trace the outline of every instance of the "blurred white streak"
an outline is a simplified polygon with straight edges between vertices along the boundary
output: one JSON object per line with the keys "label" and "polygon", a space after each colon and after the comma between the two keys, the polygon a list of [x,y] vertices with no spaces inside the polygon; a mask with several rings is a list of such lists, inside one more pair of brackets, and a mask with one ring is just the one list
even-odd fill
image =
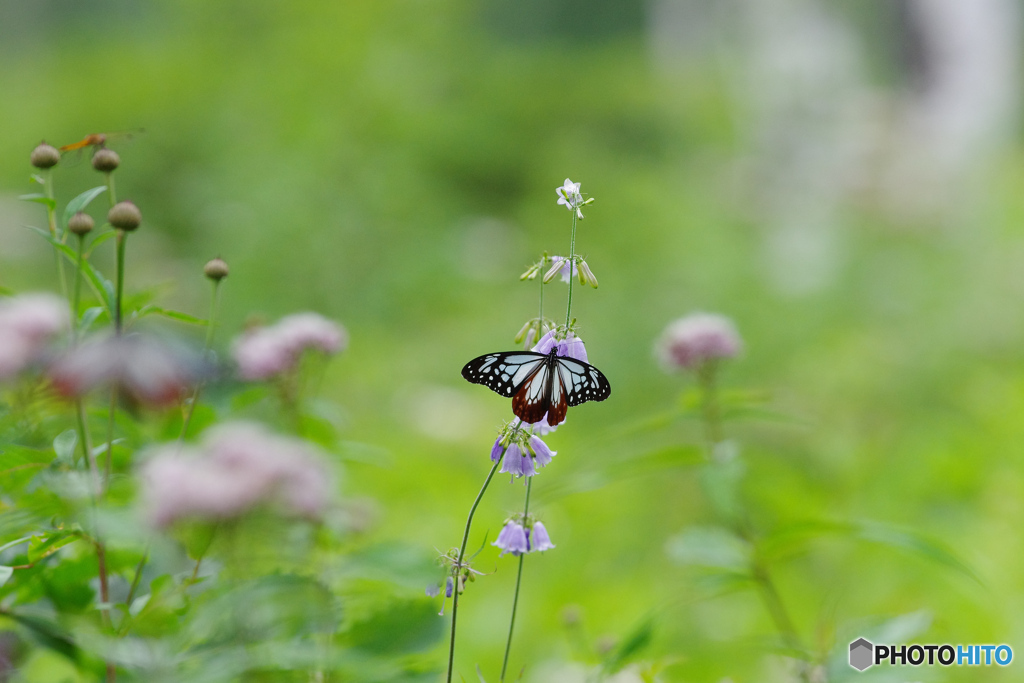
{"label": "blurred white streak", "polygon": [[1009,139],[1017,116],[1019,96],[1020,20],[1017,0],[903,0],[903,36],[913,49],[911,66],[917,79],[898,107],[890,139],[883,149],[886,154],[880,180],[887,194],[884,198],[898,209],[931,213],[952,209],[978,189],[969,180],[991,160],[1001,144]]}

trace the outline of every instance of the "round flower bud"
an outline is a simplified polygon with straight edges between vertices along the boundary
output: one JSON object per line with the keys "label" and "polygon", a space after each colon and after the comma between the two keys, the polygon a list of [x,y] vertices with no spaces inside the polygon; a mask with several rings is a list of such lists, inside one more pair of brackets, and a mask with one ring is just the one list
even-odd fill
{"label": "round flower bud", "polygon": [[229,269],[228,265],[225,261],[218,257],[211,260],[204,265],[204,273],[206,277],[214,281],[219,281],[229,275]]}
{"label": "round flower bud", "polygon": [[99,148],[92,157],[92,166],[98,171],[109,173],[116,169],[120,163],[120,159],[118,154],[112,150],[105,148]]}
{"label": "round flower bud", "polygon": [[44,169],[48,169],[56,165],[60,159],[60,152],[54,147],[43,142],[32,151],[30,159],[32,165],[37,168]]}
{"label": "round flower bud", "polygon": [[114,205],[108,212],[108,222],[115,228],[126,231],[134,231],[140,225],[142,216],[140,211],[136,205],[129,201],[123,201]]}
{"label": "round flower bud", "polygon": [[82,237],[94,229],[94,220],[89,214],[79,211],[72,216],[68,222],[68,230],[74,234]]}

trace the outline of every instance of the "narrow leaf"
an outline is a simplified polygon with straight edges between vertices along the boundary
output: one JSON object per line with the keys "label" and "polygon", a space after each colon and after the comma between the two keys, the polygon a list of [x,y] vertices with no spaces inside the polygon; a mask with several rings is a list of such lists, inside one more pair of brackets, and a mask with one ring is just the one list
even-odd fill
{"label": "narrow leaf", "polygon": [[6,583],[13,575],[14,571],[12,567],[8,566],[0,566],[0,587],[6,584]]}
{"label": "narrow leaf", "polygon": [[93,239],[85,253],[85,257],[88,258],[96,248],[98,246],[108,240],[116,236],[116,231],[112,229],[98,233]]}
{"label": "narrow leaf", "polygon": [[107,186],[97,186],[82,193],[70,201],[67,205],[64,212],[62,222],[62,226],[66,227],[71,217],[76,213],[85,209],[91,201],[107,190]]}
{"label": "narrow leaf", "polygon": [[184,313],[151,305],[146,305],[137,311],[138,318],[153,314],[186,323],[204,326],[208,324],[207,320],[203,319]]}
{"label": "narrow leaf", "polygon": [[19,196],[19,200],[42,204],[46,206],[50,209],[55,209],[56,205],[56,201],[40,193],[32,193]]}

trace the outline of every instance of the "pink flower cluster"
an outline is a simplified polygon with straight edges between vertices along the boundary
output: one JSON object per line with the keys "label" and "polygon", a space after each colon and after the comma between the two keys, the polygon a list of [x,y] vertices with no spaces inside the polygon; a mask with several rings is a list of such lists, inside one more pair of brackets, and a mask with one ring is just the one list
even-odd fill
{"label": "pink flower cluster", "polygon": [[286,316],[273,325],[253,330],[236,339],[232,349],[240,377],[246,380],[265,380],[285,374],[296,367],[304,351],[314,349],[327,354],[333,354],[343,350],[347,345],[347,333],[342,326],[315,313],[307,312]]}
{"label": "pink flower cluster", "polygon": [[656,345],[656,352],[663,365],[669,369],[683,368],[694,369],[709,360],[734,357],[741,351],[742,343],[734,324],[729,318],[721,315],[697,312],[673,321],[664,331]]}
{"label": "pink flower cluster", "polygon": [[157,527],[165,527],[181,519],[192,518],[215,520],[235,518],[259,506],[270,505],[287,514],[314,519],[322,516],[331,502],[332,482],[326,462],[312,446],[303,440],[277,435],[258,424],[245,422],[230,422],[208,429],[198,447],[183,447],[178,444],[160,446],[145,463],[142,472],[144,487],[143,497],[150,521]]}
{"label": "pink flower cluster", "polygon": [[67,305],[57,296],[45,293],[28,293],[0,300],[0,380],[8,379],[18,374],[42,356],[47,344],[57,335],[67,330],[69,325],[69,315]]}
{"label": "pink flower cluster", "polygon": [[66,397],[81,397],[100,387],[116,386],[120,394],[140,403],[157,407],[165,407],[176,403],[207,374],[208,370],[195,353],[182,346],[176,346],[148,335],[129,334],[122,335],[98,336],[75,347],[53,364],[49,372],[57,392]]}

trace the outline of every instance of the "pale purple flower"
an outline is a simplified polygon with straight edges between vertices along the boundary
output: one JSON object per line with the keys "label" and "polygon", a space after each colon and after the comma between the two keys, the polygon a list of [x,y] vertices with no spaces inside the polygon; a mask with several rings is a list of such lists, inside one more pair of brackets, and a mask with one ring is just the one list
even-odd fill
{"label": "pale purple flower", "polygon": [[122,395],[141,403],[154,406],[166,406],[177,402],[210,372],[207,365],[198,354],[184,347],[167,343],[148,335],[132,334],[98,337],[77,346],[53,363],[49,370],[50,377],[58,393],[66,397],[80,397],[99,387],[116,387]]}
{"label": "pale purple flower", "polygon": [[558,453],[551,450],[544,441],[534,434],[529,439],[530,448],[533,452],[535,456],[536,465],[540,467],[546,466]]}
{"label": "pale purple flower", "polygon": [[506,450],[500,473],[509,473],[516,477],[528,476],[533,476],[535,472],[533,461],[529,454],[523,452],[518,444],[511,443]]}
{"label": "pale purple flower", "polygon": [[734,357],[741,351],[742,342],[732,321],[725,316],[698,312],[676,320],[667,327],[656,344],[656,352],[663,365],[669,369],[685,368],[690,369],[695,368],[709,360]]}
{"label": "pale purple flower", "polygon": [[553,426],[548,423],[548,413],[541,420],[535,423],[522,423],[518,417],[513,418],[510,423],[510,426],[514,427],[521,424],[530,432],[539,436],[544,436],[555,431],[563,422]]}
{"label": "pale purple flower", "polygon": [[310,518],[319,518],[330,504],[331,484],[328,469],[319,454],[306,441],[276,435],[254,423],[237,422],[222,424],[207,431],[198,447],[182,447],[175,443],[158,447],[143,467],[144,499],[149,518],[155,526],[165,527],[180,519],[193,518],[216,520],[237,517],[260,505],[272,505],[285,513]]}
{"label": "pale purple flower", "polygon": [[556,547],[551,541],[544,525],[540,521],[535,521],[532,526],[531,532],[533,537],[533,551],[542,552]]}
{"label": "pale purple flower", "polygon": [[69,316],[66,304],[54,295],[43,293],[28,293],[0,300],[0,381],[17,375],[44,356],[51,339],[68,328]]}
{"label": "pale purple flower", "polygon": [[556,355],[560,356],[569,357],[584,362],[588,362],[588,358],[585,346],[582,340],[576,336],[571,332],[563,339],[559,339],[555,336],[556,332],[553,330],[542,337],[532,351],[545,354],[549,353],[551,349],[557,346]]}
{"label": "pale purple flower", "polygon": [[342,326],[315,313],[300,313],[284,317],[273,325],[252,330],[235,340],[232,350],[240,378],[248,380],[266,380],[293,370],[306,350],[317,350],[326,354],[335,354],[347,346],[347,334]]}
{"label": "pale purple flower", "polygon": [[577,208],[584,201],[580,192],[581,183],[574,183],[568,178],[566,178],[563,186],[556,188],[556,193],[558,197],[557,205],[564,205],[571,211]]}
{"label": "pale purple flower", "polygon": [[445,587],[445,597],[448,598],[452,597],[454,590],[454,582],[453,578],[449,576],[446,580]]}
{"label": "pale purple flower", "polygon": [[493,545],[501,549],[501,554],[510,553],[517,555],[528,553],[530,549],[528,534],[522,525],[514,521],[509,521],[505,525]]}
{"label": "pale purple flower", "polygon": [[496,462],[500,459],[505,448],[502,442],[502,438],[500,435],[496,440],[491,450],[490,456],[491,462]]}

